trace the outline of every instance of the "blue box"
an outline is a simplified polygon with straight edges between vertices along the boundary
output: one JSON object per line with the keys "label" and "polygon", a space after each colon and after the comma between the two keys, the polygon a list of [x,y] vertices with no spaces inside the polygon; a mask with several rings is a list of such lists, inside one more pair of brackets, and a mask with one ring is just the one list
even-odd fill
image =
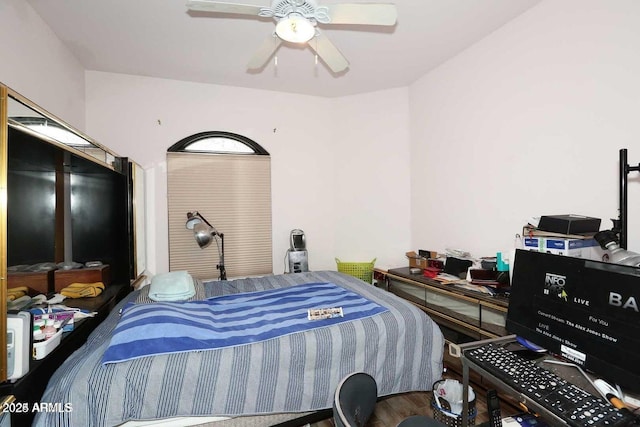
{"label": "blue box", "polygon": [[592,238],[582,239],[575,239],[552,237],[537,237],[527,237],[523,239],[524,249],[559,255],[563,255],[588,259],[601,260],[602,251],[596,240]]}

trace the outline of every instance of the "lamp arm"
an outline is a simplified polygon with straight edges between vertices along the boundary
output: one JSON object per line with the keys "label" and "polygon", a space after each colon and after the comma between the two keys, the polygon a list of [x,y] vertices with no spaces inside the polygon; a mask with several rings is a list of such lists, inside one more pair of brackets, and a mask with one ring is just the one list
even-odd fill
{"label": "lamp arm", "polygon": [[204,216],[197,211],[195,211],[194,215],[202,219],[204,223],[213,229],[217,232],[214,227],[210,224]]}
{"label": "lamp arm", "polygon": [[222,249],[220,255],[220,263],[216,266],[220,271],[220,280],[227,280],[226,271],[224,263],[224,233],[218,233],[216,230],[214,235],[218,235],[220,237],[221,241],[221,245]]}
{"label": "lamp arm", "polygon": [[627,242],[628,226],[627,222],[628,218],[628,176],[630,172],[636,171],[640,171],[640,163],[636,166],[629,165],[627,159],[627,149],[620,149],[619,154],[619,177],[620,181],[619,190],[619,214],[618,221],[614,220],[614,226],[612,230],[619,235],[618,241],[621,248],[627,249]]}
{"label": "lamp arm", "polygon": [[[187,223],[185,224],[187,229],[194,229],[194,233],[197,241],[201,248],[206,246],[212,242],[209,240],[205,241],[200,239],[195,229],[196,225],[201,221],[209,227],[208,233],[215,239],[216,236],[220,237],[222,249],[220,251],[220,246],[216,239],[216,245],[218,249],[220,263],[215,266],[220,272],[220,280],[227,280],[224,262],[224,234],[219,232],[213,225],[208,222],[206,218],[197,211],[193,211],[191,212],[187,212]],[[192,221],[194,219],[198,219],[198,222]],[[202,232],[203,230],[198,231]]]}

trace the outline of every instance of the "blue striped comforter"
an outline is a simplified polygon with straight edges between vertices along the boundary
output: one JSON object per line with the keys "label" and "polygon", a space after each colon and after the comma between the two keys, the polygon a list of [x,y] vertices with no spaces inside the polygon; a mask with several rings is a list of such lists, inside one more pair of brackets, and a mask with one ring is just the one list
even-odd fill
{"label": "blue striped comforter", "polygon": [[[286,288],[236,294],[211,298],[207,300],[180,303],[162,302],[151,304],[133,304],[125,309],[102,360],[105,364],[125,361],[147,356],[230,347],[258,342],[312,329],[364,318],[384,312],[386,308],[354,292],[330,283],[310,283]],[[307,320],[308,309],[342,307],[344,316],[318,320]]]}
{"label": "blue striped comforter", "polygon": [[208,351],[194,351],[139,358],[118,363],[103,364],[102,359],[120,319],[118,311],[129,303],[153,302],[147,297],[148,286],[129,295],[89,336],[86,343],[65,361],[52,377],[41,401],[72,404],[73,411],[37,412],[33,425],[37,427],[66,426],[101,427],[120,425],[128,420],[152,420],[189,416],[227,416],[236,418],[228,421],[236,427],[278,424],[285,417],[294,418],[303,413],[332,407],[335,388],[345,375],[355,371],[365,371],[376,378],[379,396],[418,390],[431,390],[433,382],[441,378],[444,339],[437,325],[423,312],[408,302],[353,277],[332,270],[212,282],[197,285],[194,301],[214,297],[289,288],[306,283],[334,283],[388,309],[380,314],[245,345],[226,347]]}

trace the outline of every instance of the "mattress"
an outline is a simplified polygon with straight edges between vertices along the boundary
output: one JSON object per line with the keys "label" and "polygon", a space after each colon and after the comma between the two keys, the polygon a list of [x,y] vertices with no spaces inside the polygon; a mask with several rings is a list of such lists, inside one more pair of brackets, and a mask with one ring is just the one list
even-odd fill
{"label": "mattress", "polygon": [[43,402],[61,402],[72,410],[37,414],[34,426],[112,426],[135,420],[159,420],[174,417],[229,417],[234,419],[234,425],[252,425],[257,417],[284,414],[289,417],[332,407],[333,393],[341,378],[354,371],[365,371],[376,378],[380,396],[412,391],[428,391],[441,376],[444,339],[437,325],[423,312],[401,298],[347,275],[333,271],[322,271],[202,283],[194,298],[211,297],[281,288],[308,283],[331,283],[352,291],[388,309],[382,313],[361,319],[292,334],[259,342],[227,348],[144,357],[124,362],[104,365],[101,360],[119,319],[119,310],[129,302],[149,303],[145,288],[128,295],[91,334],[84,345],[68,358],[53,375],[42,398]]}

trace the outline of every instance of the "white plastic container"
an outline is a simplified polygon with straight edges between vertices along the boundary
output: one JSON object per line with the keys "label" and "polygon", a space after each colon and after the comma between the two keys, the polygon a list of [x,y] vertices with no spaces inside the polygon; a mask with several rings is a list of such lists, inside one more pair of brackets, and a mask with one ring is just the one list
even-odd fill
{"label": "white plastic container", "polygon": [[54,319],[50,317],[47,317],[45,321],[45,326],[43,330],[42,331],[45,335],[45,339],[48,340],[52,338],[57,332],[57,330],[55,326],[54,325]]}
{"label": "white plastic container", "polygon": [[38,343],[33,344],[33,358],[36,360],[41,360],[54,350],[60,343],[63,332],[63,330],[60,330],[50,338],[45,341]]}

